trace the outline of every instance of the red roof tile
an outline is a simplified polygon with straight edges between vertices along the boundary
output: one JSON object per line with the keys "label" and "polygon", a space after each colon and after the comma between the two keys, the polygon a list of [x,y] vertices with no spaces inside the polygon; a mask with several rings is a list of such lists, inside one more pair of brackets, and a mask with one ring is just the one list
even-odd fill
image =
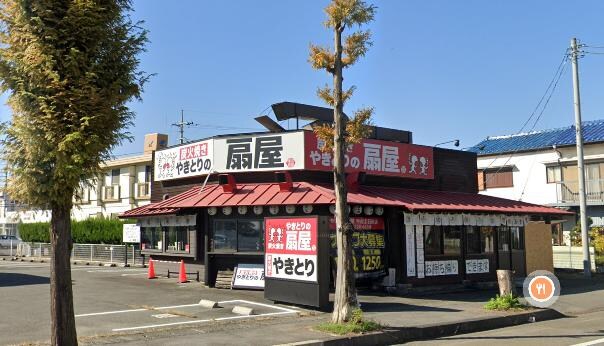
{"label": "red roof tile", "polygon": [[[184,208],[196,208],[244,205],[248,206],[263,205],[326,204],[333,204],[335,200],[333,186],[312,184],[305,182],[294,182],[292,191],[280,191],[278,183],[238,184],[235,193],[226,193],[219,185],[213,184],[207,185],[201,193],[199,186],[164,201],[156,203],[124,213],[122,217],[142,216],[158,214],[175,213]],[[497,212],[502,213],[571,215],[572,213],[559,209],[479,194],[438,191],[416,190],[388,187],[360,186],[358,191],[348,193],[348,203],[401,207],[412,212],[426,211],[441,212]]]}

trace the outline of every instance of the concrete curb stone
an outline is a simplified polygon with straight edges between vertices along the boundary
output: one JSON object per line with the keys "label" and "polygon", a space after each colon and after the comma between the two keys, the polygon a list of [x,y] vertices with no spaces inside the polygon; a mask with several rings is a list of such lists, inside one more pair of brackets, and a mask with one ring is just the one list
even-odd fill
{"label": "concrete curb stone", "polygon": [[545,309],[504,316],[500,316],[488,318],[471,319],[444,324],[438,324],[404,328],[387,328],[382,331],[359,335],[339,337],[321,341],[317,340],[309,340],[308,342],[297,343],[297,345],[314,346],[330,346],[351,345],[356,346],[389,345],[418,340],[434,339],[453,335],[471,333],[508,327],[527,323],[543,321],[567,317],[563,314],[553,309]]}

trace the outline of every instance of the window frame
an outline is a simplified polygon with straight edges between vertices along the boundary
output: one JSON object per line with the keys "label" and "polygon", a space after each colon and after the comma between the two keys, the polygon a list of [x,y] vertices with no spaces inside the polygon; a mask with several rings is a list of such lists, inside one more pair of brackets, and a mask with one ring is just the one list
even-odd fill
{"label": "window frame", "polygon": [[[554,166],[546,166],[546,184],[562,183],[563,181],[562,170],[562,166],[558,165]],[[554,172],[553,176],[554,180],[550,179],[550,172]],[[557,171],[559,179],[556,180],[556,176],[555,171]]]}
{"label": "window frame", "polygon": [[[165,233],[162,226],[141,226],[141,250],[145,252],[155,252],[159,253],[164,252],[165,247],[164,234]],[[158,230],[159,230],[159,236],[158,241],[162,243],[159,249],[155,248],[156,247],[150,248],[142,248],[142,244],[143,244],[142,240],[145,228],[152,228]],[[153,242],[150,243],[153,244]]]}
{"label": "window frame", "polygon": [[[508,166],[501,167],[493,168],[483,170],[484,178],[484,189],[501,188],[507,188],[514,187],[514,167]],[[509,175],[509,182],[506,181],[502,182],[499,180],[503,180],[506,175]],[[489,178],[494,175],[496,176],[493,178]]]}
{"label": "window frame", "polygon": [[[161,227],[164,234],[164,241],[165,243],[164,252],[169,253],[191,254],[191,231],[194,226],[180,226],[163,226]],[[189,250],[170,250],[169,247],[169,233],[171,228],[181,228],[185,229],[180,231],[185,233],[186,237],[185,249],[187,244],[189,246]]]}
{"label": "window frame", "polygon": [[[211,223],[212,227],[210,234],[209,252],[214,253],[227,253],[231,254],[242,253],[247,253],[262,254],[265,252],[264,245],[264,218],[214,218]],[[260,229],[259,233],[260,249],[255,251],[249,250],[240,250],[239,244],[240,238],[240,222],[252,222],[254,221],[258,222]],[[216,249],[214,244],[215,240],[216,224],[218,222],[235,222],[235,229],[234,246],[228,249]]]}

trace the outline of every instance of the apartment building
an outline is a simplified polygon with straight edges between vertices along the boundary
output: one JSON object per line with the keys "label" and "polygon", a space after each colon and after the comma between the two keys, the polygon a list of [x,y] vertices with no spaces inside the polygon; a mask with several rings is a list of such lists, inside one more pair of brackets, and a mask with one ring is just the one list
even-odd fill
{"label": "apartment building", "polygon": [[[72,215],[72,220],[82,220],[92,217],[101,217],[112,218],[125,211],[145,205],[150,203],[152,176],[152,157],[155,150],[167,147],[168,137],[163,134],[154,133],[145,135],[144,148],[143,154],[130,155],[116,158],[102,164],[103,176],[98,179],[92,179],[82,183],[73,196],[74,205]],[[21,205],[17,205],[4,194],[0,197],[0,234],[16,234],[17,223],[50,222],[51,212],[47,210],[33,209]]]}

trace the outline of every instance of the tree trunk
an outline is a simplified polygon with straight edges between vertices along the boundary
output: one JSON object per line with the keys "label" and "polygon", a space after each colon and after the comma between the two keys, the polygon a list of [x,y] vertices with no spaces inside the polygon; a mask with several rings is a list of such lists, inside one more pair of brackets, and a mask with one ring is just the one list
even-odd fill
{"label": "tree trunk", "polygon": [[344,163],[346,146],[345,139],[345,120],[343,116],[342,83],[342,66],[341,62],[342,52],[341,36],[343,27],[335,26],[335,62],[334,85],[334,97],[335,101],[334,114],[335,129],[334,134],[334,177],[335,207],[337,258],[337,270],[335,286],[334,309],[331,322],[342,323],[349,320],[352,310],[357,304],[352,257],[352,226],[349,221],[347,201],[347,192]]}
{"label": "tree trunk", "polygon": [[51,313],[51,345],[66,346],[77,345],[77,338],[73,302],[72,284],[70,262],[70,254],[72,246],[71,231],[70,208],[52,205],[51,230],[51,246],[52,246],[50,270],[50,279],[51,297],[50,301]]}
{"label": "tree trunk", "polygon": [[513,274],[511,270],[497,270],[497,275],[499,290],[499,295],[502,296],[512,294],[514,290],[513,281]]}

